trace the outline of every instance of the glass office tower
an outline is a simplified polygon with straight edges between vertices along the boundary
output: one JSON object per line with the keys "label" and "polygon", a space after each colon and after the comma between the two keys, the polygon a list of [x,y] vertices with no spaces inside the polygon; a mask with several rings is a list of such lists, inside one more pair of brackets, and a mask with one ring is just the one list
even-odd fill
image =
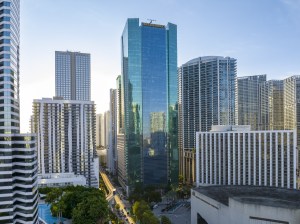
{"label": "glass office tower", "polygon": [[122,68],[124,99],[124,113],[125,155],[127,171],[127,177],[124,184],[130,187],[137,183],[142,182],[146,185],[152,185],[165,186],[169,183],[173,183],[177,181],[178,160],[177,145],[177,52],[177,26],[168,22],[167,26],[150,23],[145,23],[139,24],[139,19],[128,19],[122,35]]}
{"label": "glass office tower", "polygon": [[90,54],[77,52],[63,51],[55,51],[55,86],[56,96],[62,97],[66,100],[84,100],[89,101],[91,93],[90,72]]}
{"label": "glass office tower", "polygon": [[35,136],[31,134],[20,134],[19,109],[19,57],[20,35],[20,0],[0,0],[0,19],[1,23],[0,30],[0,100],[0,223],[24,223],[29,224],[38,222],[38,208],[37,173],[37,158]]}

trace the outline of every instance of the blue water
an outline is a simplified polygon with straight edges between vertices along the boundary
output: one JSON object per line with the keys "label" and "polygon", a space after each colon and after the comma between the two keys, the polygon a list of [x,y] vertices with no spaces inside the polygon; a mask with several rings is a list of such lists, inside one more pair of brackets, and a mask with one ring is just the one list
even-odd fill
{"label": "blue water", "polygon": [[[39,215],[43,220],[47,222],[47,224],[58,224],[58,219],[57,217],[53,217],[51,214],[50,207],[50,205],[44,204],[39,204],[39,210],[38,208]],[[63,218],[60,220],[65,221],[65,219]]]}

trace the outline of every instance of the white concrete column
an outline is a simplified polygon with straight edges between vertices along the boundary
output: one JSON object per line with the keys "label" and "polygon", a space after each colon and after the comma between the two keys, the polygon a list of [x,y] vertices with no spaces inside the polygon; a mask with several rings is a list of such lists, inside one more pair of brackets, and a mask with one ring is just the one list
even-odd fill
{"label": "white concrete column", "polygon": [[221,135],[223,134],[219,133],[218,134],[218,157],[219,157],[218,160],[218,184],[221,184],[221,152],[222,148],[221,143]]}
{"label": "white concrete column", "polygon": [[217,156],[216,149],[217,146],[216,139],[217,134],[215,132],[213,136],[214,136],[214,170],[213,168],[214,179],[213,183],[216,184],[217,182],[217,167],[216,169],[217,165],[217,158],[216,154]]}
{"label": "white concrete column", "polygon": [[292,187],[290,185],[290,172],[291,174],[290,169],[290,135],[289,133],[285,133],[285,134],[287,137],[287,188],[288,188]]}
{"label": "white concrete column", "polygon": [[237,135],[238,139],[238,162],[237,160],[238,164],[238,170],[237,174],[238,178],[237,176],[238,181],[238,185],[242,184],[241,183],[240,177],[241,175],[241,168],[240,166],[241,162],[241,158],[240,151],[241,153],[240,144],[240,133],[237,133],[238,137]]}
{"label": "white concrete column", "polygon": [[297,185],[297,176],[296,171],[298,167],[298,162],[297,164],[298,158],[297,141],[297,133],[295,129],[293,132],[293,171],[294,169],[293,178],[293,188],[296,189]]}
{"label": "white concrete column", "polygon": [[210,176],[209,183],[211,184],[213,183],[212,178],[213,180],[213,176],[212,169],[213,169],[212,166],[212,158],[213,160],[212,155],[213,150],[212,143],[212,138],[213,134],[211,133],[209,133],[209,146],[210,144],[209,151],[209,172]]}
{"label": "white concrete column", "polygon": [[267,134],[265,130],[264,135],[264,186],[267,186]]}
{"label": "white concrete column", "polygon": [[236,138],[235,140],[236,136],[236,133],[232,133],[233,137],[233,141],[232,144],[233,148],[232,155],[233,160],[233,164],[232,168],[233,166],[232,172],[233,170],[233,185],[236,185]]}
{"label": "white concrete column", "polygon": [[223,156],[222,160],[223,164],[223,184],[226,185],[226,180],[228,176],[226,174],[226,161],[225,163],[226,159],[225,160],[226,156],[226,150],[229,150],[226,147],[226,134],[224,133],[222,133],[223,145]]}
{"label": "white concrete column", "polygon": [[273,150],[272,146],[273,140],[273,134],[274,133],[270,132],[270,148],[269,146],[270,154],[270,186],[273,186]]}
{"label": "white concrete column", "polygon": [[200,133],[196,132],[196,185],[198,188],[199,184],[199,179],[200,181],[199,176],[200,171],[199,168],[199,149],[200,151],[199,146],[199,134]]}
{"label": "white concrete column", "polygon": [[261,174],[262,170],[261,169],[261,162],[262,158],[260,157],[262,157],[261,148],[261,132],[259,132],[259,153],[258,151],[259,155],[258,154],[259,162],[259,174],[258,172],[259,178],[259,184],[258,182],[259,186],[261,186],[261,178],[262,180]]}
{"label": "white concrete column", "polygon": [[205,142],[206,146],[205,153],[205,166],[206,164],[205,173],[206,174],[205,177],[206,177],[205,179],[205,183],[208,184],[208,149],[209,151],[208,146],[208,135],[210,134],[206,133],[205,136]]}
{"label": "white concrete column", "polygon": [[246,150],[245,143],[246,145],[245,137],[245,133],[243,133],[243,185],[247,184],[246,183],[246,154],[245,156],[246,152]]}
{"label": "white concrete column", "polygon": [[275,145],[276,143],[275,148],[275,174],[276,178],[275,181],[275,185],[277,188],[279,183],[278,174],[278,132],[276,132],[275,137]]}
{"label": "white concrete column", "polygon": [[252,136],[256,135],[252,133],[248,133],[248,185],[254,184],[252,183],[251,182],[251,178],[253,174],[251,174],[251,161],[252,163],[251,154],[251,149],[255,147],[251,147],[252,143],[251,145],[251,134]]}
{"label": "white concrete column", "polygon": [[284,135],[282,131],[281,134],[281,187],[284,187]]}
{"label": "white concrete column", "polygon": [[228,155],[228,185],[231,185],[231,156],[230,154],[232,153],[230,153],[231,149],[230,151],[231,147],[230,140],[230,135],[233,133],[228,132],[228,141],[227,145]]}
{"label": "white concrete column", "polygon": [[256,167],[257,169],[256,164],[256,144],[257,146],[256,141],[256,133],[253,133],[254,138],[253,139],[253,173],[254,171],[253,176],[253,185],[256,185],[257,184],[256,179]]}
{"label": "white concrete column", "polygon": [[201,133],[201,182],[203,185],[204,181],[204,147],[203,149],[204,143],[203,143],[204,141],[204,134]]}

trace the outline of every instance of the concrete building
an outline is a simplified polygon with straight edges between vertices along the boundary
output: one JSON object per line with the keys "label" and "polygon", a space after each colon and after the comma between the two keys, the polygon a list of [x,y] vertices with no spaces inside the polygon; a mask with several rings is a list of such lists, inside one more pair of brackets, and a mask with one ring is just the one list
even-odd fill
{"label": "concrete building", "polygon": [[297,188],[297,180],[296,173],[298,165],[298,157],[296,132],[291,130],[251,131],[249,126],[213,126],[211,132],[197,132],[196,161],[197,186],[202,185],[246,185],[269,186],[288,188]]}
{"label": "concrete building", "polygon": [[184,181],[191,184],[195,182],[196,175],[195,166],[195,157],[196,139],[195,135],[197,131],[209,131],[212,125],[231,125],[235,124],[235,113],[236,83],[237,76],[236,67],[236,59],[228,57],[212,56],[194,58],[183,65],[178,69],[179,93],[179,124],[178,129],[179,137],[179,173],[184,176]]}
{"label": "concrete building", "polygon": [[91,98],[91,77],[90,54],[77,52],[63,51],[55,51],[55,92],[57,97],[62,97],[66,100],[85,100],[89,101]]}
{"label": "concrete building", "polygon": [[108,137],[109,135],[108,149],[110,156],[110,160],[108,164],[110,166],[108,167],[109,171],[113,174],[116,174],[117,168],[117,130],[116,132],[117,126],[117,107],[116,103],[117,91],[116,89],[110,89],[110,113],[109,128]]}
{"label": "concrete building", "polygon": [[79,185],[82,186],[86,186],[86,178],[82,175],[76,175],[73,173],[51,173],[49,174],[39,174],[38,177],[38,184],[39,188],[48,187],[56,187],[75,186]]}
{"label": "concrete building", "polygon": [[300,224],[300,195],[298,190],[267,187],[239,186],[203,186],[191,190],[191,224],[215,224],[219,223],[226,224]]}
{"label": "concrete building", "polygon": [[104,140],[104,118],[103,114],[97,114],[96,117],[96,146],[98,147],[103,146],[105,145]]}
{"label": "concrete building", "polygon": [[99,186],[98,177],[99,179],[99,160],[96,154],[95,123],[96,119],[95,110],[95,106],[93,101],[77,101],[46,98],[39,100],[34,100],[33,105],[33,129],[37,136],[37,141],[39,168],[39,174],[66,173],[72,173],[85,176],[88,186],[97,187]]}
{"label": "concrete building", "polygon": [[1,24],[0,29],[1,37],[0,42],[1,46],[0,51],[1,55],[0,72],[1,70],[0,81],[0,223],[20,223],[33,224],[38,222],[38,216],[37,165],[37,156],[35,135],[29,134],[20,134],[20,98],[19,94],[20,78],[20,21],[20,0],[0,0],[0,8]]}
{"label": "concrete building", "polygon": [[270,80],[260,84],[259,91],[258,90],[259,96],[259,130],[283,130],[284,128],[284,84],[283,80]]}
{"label": "concrete building", "polygon": [[[284,79],[284,112],[284,129],[292,129],[296,130],[297,140],[296,142],[298,150],[298,154],[297,161],[300,161],[300,155],[299,151],[300,147],[300,76],[291,76],[291,77]],[[300,177],[299,173],[300,167],[299,163],[297,164],[298,176],[298,184],[300,187]]]}
{"label": "concrete building", "polygon": [[253,76],[237,77],[237,85],[236,110],[236,124],[241,125],[250,125],[252,130],[259,130],[259,92],[260,84],[266,82],[266,75],[257,75]]}

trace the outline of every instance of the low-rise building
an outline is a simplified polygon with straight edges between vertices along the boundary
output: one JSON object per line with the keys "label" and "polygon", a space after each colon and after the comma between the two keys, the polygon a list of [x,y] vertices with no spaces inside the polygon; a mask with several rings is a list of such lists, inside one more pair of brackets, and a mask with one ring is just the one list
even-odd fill
{"label": "low-rise building", "polygon": [[49,174],[39,174],[38,177],[38,186],[42,188],[43,187],[58,187],[71,186],[75,186],[79,185],[82,186],[86,186],[86,178],[82,175],[76,175],[73,173],[53,173]]}
{"label": "low-rise building", "polygon": [[271,187],[245,186],[201,186],[192,190],[191,203],[191,224],[216,224],[218,223],[227,224],[296,224],[300,224],[300,192],[297,190]]}

